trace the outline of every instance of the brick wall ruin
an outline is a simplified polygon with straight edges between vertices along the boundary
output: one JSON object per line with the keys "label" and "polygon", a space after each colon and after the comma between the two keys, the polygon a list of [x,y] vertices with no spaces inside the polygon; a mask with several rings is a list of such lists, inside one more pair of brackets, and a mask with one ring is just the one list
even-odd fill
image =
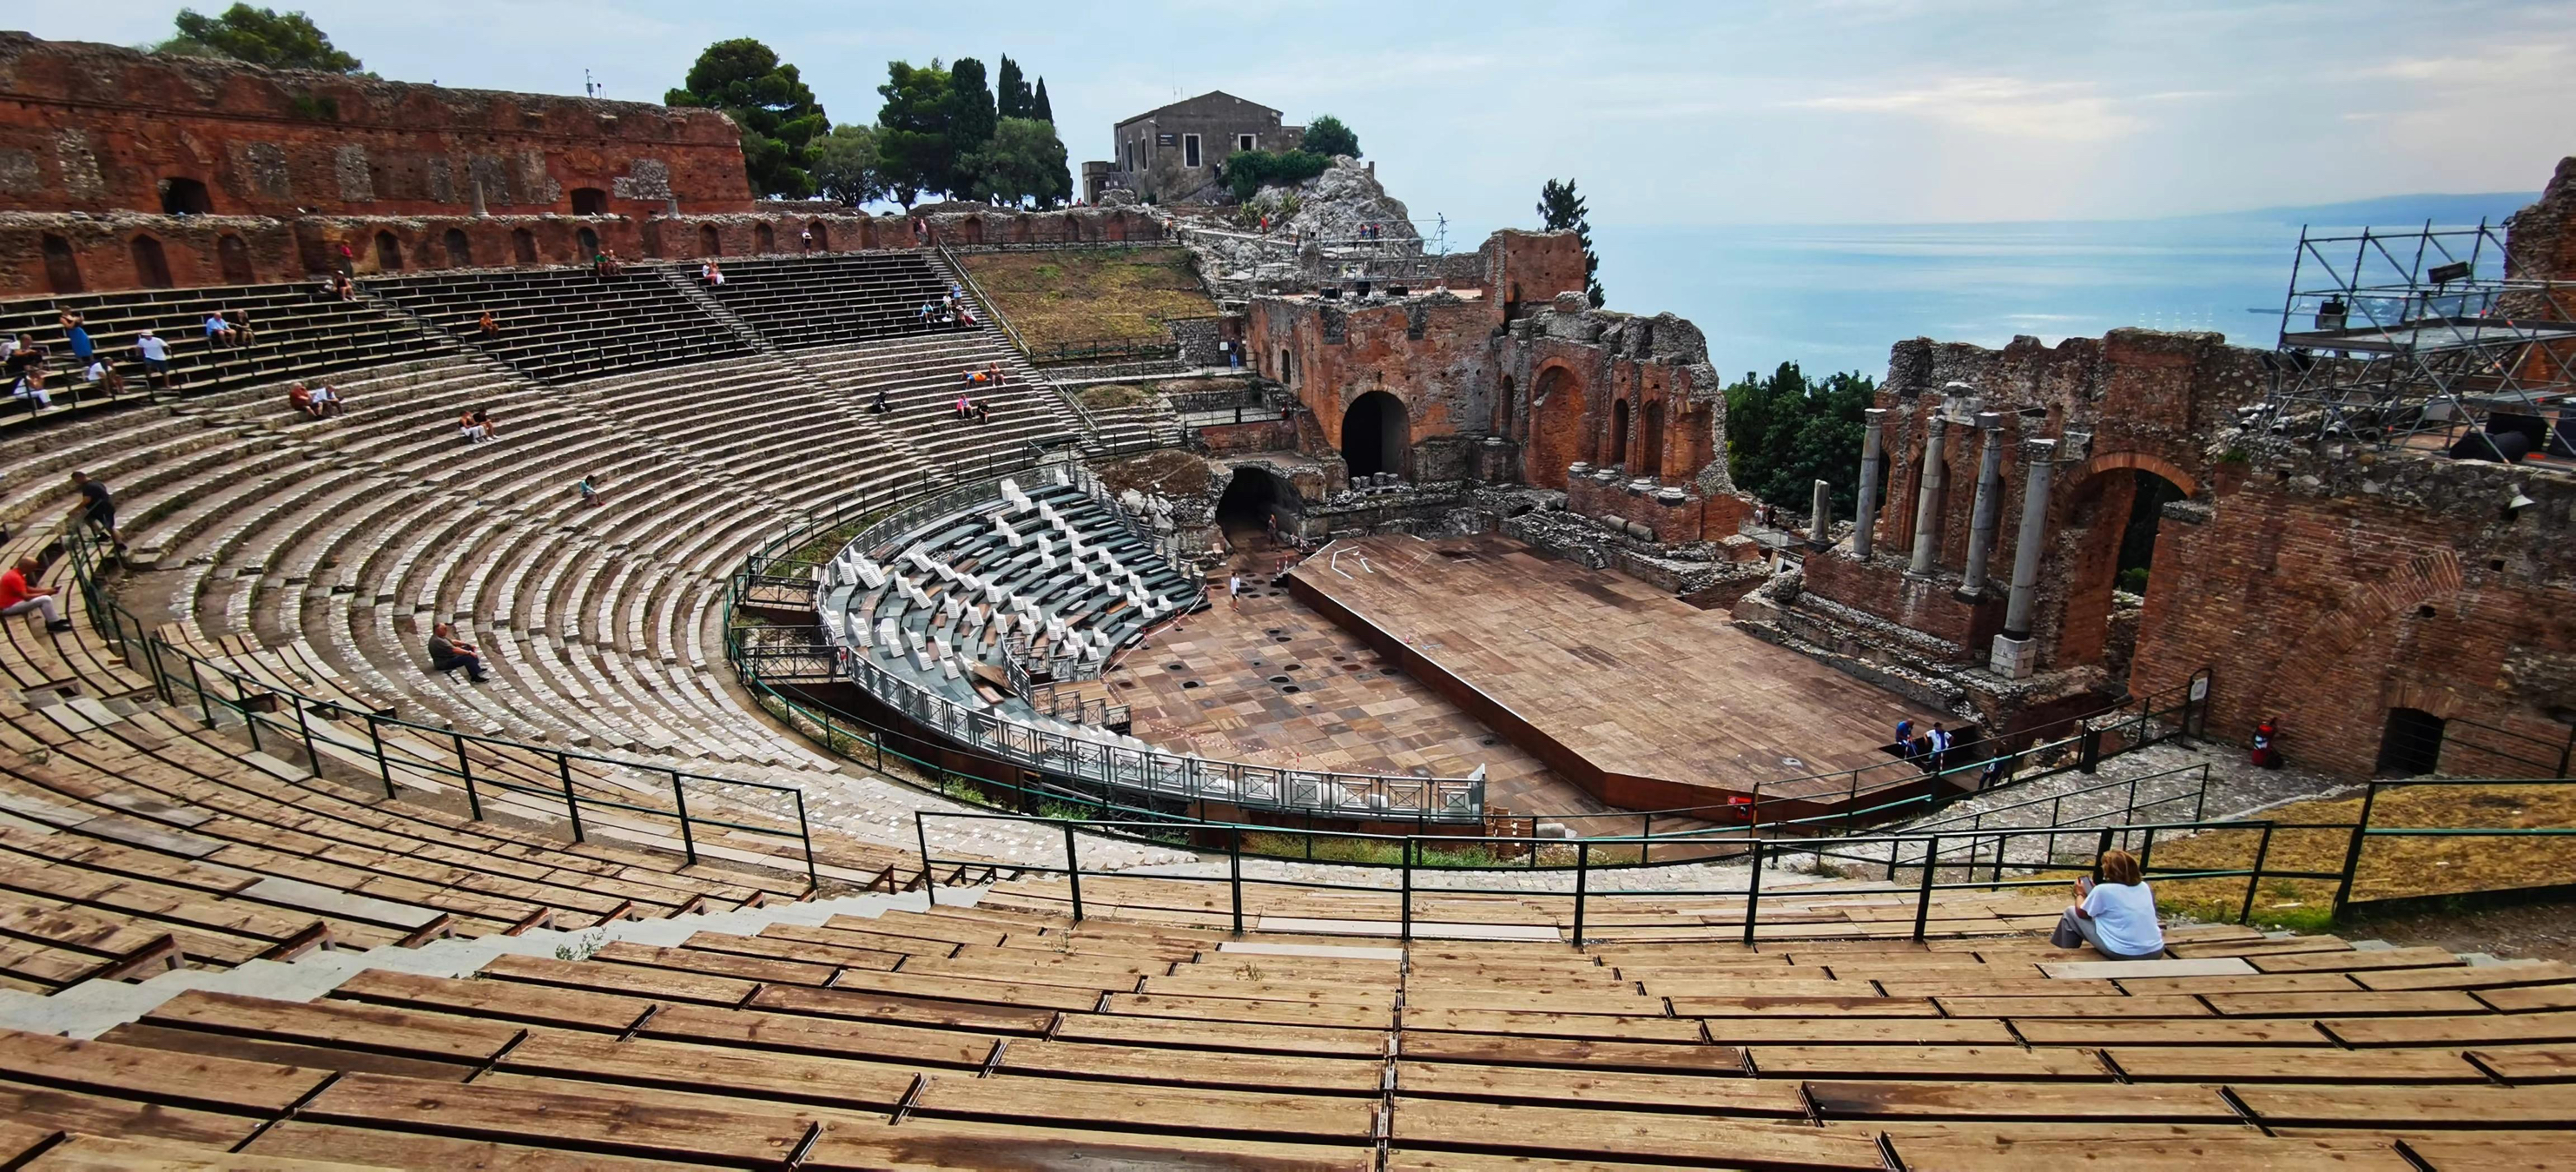
{"label": "brick wall ruin", "polygon": [[[456,89],[305,71],[275,70],[208,58],[155,55],[109,45],[42,41],[22,33],[4,33],[0,46],[0,210],[160,213],[169,210],[284,218],[311,213],[370,216],[615,212],[630,215],[748,210],[749,196],[735,124],[720,112],[581,98]],[[195,185],[179,194],[206,206],[167,209],[172,181]]]}

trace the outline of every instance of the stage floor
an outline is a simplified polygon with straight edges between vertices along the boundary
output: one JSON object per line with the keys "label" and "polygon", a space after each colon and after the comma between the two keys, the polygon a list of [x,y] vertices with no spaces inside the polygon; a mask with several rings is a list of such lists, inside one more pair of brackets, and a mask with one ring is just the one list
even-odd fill
{"label": "stage floor", "polygon": [[1123,653],[1105,675],[1117,701],[1131,705],[1134,735],[1168,749],[1277,766],[1400,775],[1464,777],[1481,764],[1487,768],[1487,803],[1521,813],[1596,813],[1611,809],[1401,669],[1356,638],[1265,582],[1280,563],[1280,554],[1256,549],[1234,559],[1248,580],[1240,610],[1228,604],[1221,575],[1212,585],[1213,607],[1152,635],[1146,644]]}
{"label": "stage floor", "polygon": [[[1749,793],[1755,783],[1882,763],[1897,720],[1912,719],[1920,729],[1948,717],[1735,629],[1724,610],[1698,610],[1639,580],[1537,556],[1522,544],[1493,534],[1431,541],[1400,535],[1336,542],[1296,568],[1294,579],[1366,628],[1372,628],[1454,681],[1468,710],[1588,787],[1587,772]],[[1764,796],[1809,796],[1773,784]],[[1497,706],[1502,715],[1480,712],[1479,703]]]}

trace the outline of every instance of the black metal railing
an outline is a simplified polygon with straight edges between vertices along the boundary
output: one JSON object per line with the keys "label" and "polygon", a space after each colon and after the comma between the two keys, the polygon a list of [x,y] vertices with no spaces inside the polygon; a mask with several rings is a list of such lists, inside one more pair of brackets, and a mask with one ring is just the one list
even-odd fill
{"label": "black metal railing", "polygon": [[[620,813],[673,825],[688,865],[699,863],[701,830],[737,831],[795,841],[812,891],[821,883],[802,792],[794,787],[739,780],[417,723],[379,714],[350,699],[312,696],[166,640],[110,598],[102,587],[98,549],[81,525],[67,533],[66,550],[88,619],[130,665],[142,665],[160,702],[196,710],[210,729],[237,718],[253,752],[300,749],[313,776],[324,776],[327,761],[337,760],[354,771],[371,766],[388,799],[400,797],[398,778],[411,778],[417,790],[450,781],[462,791],[472,818],[483,821],[486,796],[504,794],[552,814],[558,807],[575,843],[587,841],[585,814]],[[595,781],[595,770],[668,778],[668,807],[586,792],[575,773]],[[710,806],[732,810],[761,801],[779,804],[781,823],[768,825],[709,814]],[[893,883],[891,870],[880,873],[870,886]],[[693,791],[698,795],[699,810],[690,809]]]}

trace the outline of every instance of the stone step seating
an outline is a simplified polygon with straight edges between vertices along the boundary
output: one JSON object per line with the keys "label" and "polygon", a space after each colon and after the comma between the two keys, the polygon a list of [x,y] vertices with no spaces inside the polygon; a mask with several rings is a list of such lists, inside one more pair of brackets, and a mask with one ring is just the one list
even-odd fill
{"label": "stone step seating", "polygon": [[[376,380],[344,379],[358,408],[345,417],[313,422],[283,412],[267,391],[244,392],[186,419],[130,412],[134,437],[163,444],[125,464],[94,461],[120,490],[136,544],[161,550],[166,571],[132,585],[213,654],[274,657],[281,687],[328,689],[356,706],[491,734],[597,749],[669,754],[697,769],[808,789],[823,810],[866,810],[866,833],[886,846],[911,842],[910,810],[948,806],[892,783],[859,777],[762,724],[713,678],[708,661],[721,656],[722,577],[791,510],[818,508],[919,473],[868,426],[824,427],[782,464],[758,450],[727,464],[701,454],[778,425],[727,423],[727,411],[760,409],[782,396],[776,366],[752,360],[745,376],[659,373],[600,383],[601,394],[643,382],[633,404],[591,400],[591,387],[539,388],[476,359],[447,357],[406,364]],[[188,449],[186,472],[215,490],[133,524],[136,484],[152,491],[167,468],[152,462],[210,436],[268,460],[272,442],[293,459],[273,473]],[[498,681],[484,688],[430,672],[420,650],[431,618],[452,614],[491,655]],[[703,439],[674,426],[655,429],[690,446],[650,445],[619,413],[704,396]],[[451,427],[458,402],[494,405],[504,433],[499,444],[466,446]],[[605,504],[580,509],[570,487],[585,471],[605,471]],[[55,480],[27,498],[49,512],[65,499]],[[997,845],[1044,848],[1042,835]]]}
{"label": "stone step seating", "polygon": [[[1030,445],[1053,446],[1083,438],[1081,426],[1051,390],[1033,380],[998,331],[979,331],[799,354],[801,363],[912,450],[928,467],[960,470],[990,455],[1009,459]],[[960,394],[993,408],[989,423],[957,419],[953,405]],[[1002,383],[968,388],[963,375],[1000,362],[1004,376]],[[883,390],[890,410],[881,416],[867,410]]]}
{"label": "stone step seating", "polygon": [[1117,406],[1088,408],[1091,419],[1099,427],[1095,442],[1105,451],[1125,451],[1147,448],[1180,446],[1182,431],[1180,422],[1159,395],[1148,401]]}
{"label": "stone step seating", "polygon": [[615,918],[663,916],[684,909],[800,898],[808,886],[802,874],[681,866],[679,859],[599,839],[583,845],[501,822],[469,820],[431,805],[389,801],[214,734],[189,712],[147,703],[56,697],[38,708],[0,699],[0,739],[14,763],[0,780],[0,905],[10,909],[0,956],[0,986],[43,993],[91,977],[135,976],[173,966],[219,967],[322,948],[414,943],[446,935],[506,933],[549,922],[580,927]]}
{"label": "stone step seating", "polygon": [[[632,266],[619,276],[601,279],[586,269],[500,270],[369,280],[364,288],[417,318],[436,335],[473,345],[541,382],[590,377],[614,371],[705,360],[743,352],[747,344],[646,266]],[[497,339],[484,339],[477,328],[481,313],[491,312],[502,329]]]}
{"label": "stone step seating", "polygon": [[[194,395],[283,378],[315,378],[334,371],[383,362],[416,345],[416,335],[409,325],[364,302],[317,299],[308,285],[257,285],[191,289],[67,295],[0,301],[0,331],[12,336],[23,333],[48,350],[49,390],[61,408],[78,398],[83,410],[113,405],[82,380],[85,364],[75,367],[58,314],[65,308],[81,312],[93,344],[128,380],[128,394],[114,403],[140,402],[147,397],[146,372],[133,340],[148,325],[167,343],[176,394]],[[247,345],[210,345],[202,325],[210,312],[230,309],[246,313],[251,335]],[[0,426],[11,426],[35,419],[21,402],[0,403]]]}
{"label": "stone step seating", "polygon": [[1571,947],[1552,941],[1386,940],[1065,918],[1003,886],[968,905],[604,942],[587,958],[499,954],[469,976],[381,969],[331,976],[327,992],[183,992],[88,1040],[0,1033],[0,1098],[25,1142],[96,1148],[110,1135],[176,1159],[192,1151],[397,1168],[594,1166],[615,1156],[679,1165],[955,1168],[1064,1164],[1232,1168],[2042,1168],[2065,1165],[2453,1170],[2545,1166],[2568,1139],[2570,1042],[2555,1008],[2576,991],[2576,969],[2552,962],[2468,965],[2440,950],[2359,950],[2331,938],[2271,938],[2231,928],[2178,930],[2173,959],[2106,973],[2027,937]]}
{"label": "stone step seating", "polygon": [[787,349],[846,343],[903,335],[957,332],[971,327],[927,324],[918,313],[923,304],[940,302],[949,294],[951,278],[920,252],[878,252],[776,257],[726,262],[724,285],[708,290],[718,303],[750,325],[772,344]]}

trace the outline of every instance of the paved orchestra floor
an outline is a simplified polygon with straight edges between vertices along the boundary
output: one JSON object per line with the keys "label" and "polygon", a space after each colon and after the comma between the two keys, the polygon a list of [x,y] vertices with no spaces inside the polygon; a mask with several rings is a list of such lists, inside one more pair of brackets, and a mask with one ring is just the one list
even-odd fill
{"label": "paved orchestra floor", "polygon": [[1944,716],[1733,628],[1725,611],[1697,609],[1637,579],[1537,556],[1520,543],[1495,535],[1435,540],[1393,535],[1337,542],[1293,571],[1300,580],[1525,721],[1531,729],[1603,772],[1748,790],[1755,782],[1881,763],[1896,720],[1909,718],[1924,728]]}

